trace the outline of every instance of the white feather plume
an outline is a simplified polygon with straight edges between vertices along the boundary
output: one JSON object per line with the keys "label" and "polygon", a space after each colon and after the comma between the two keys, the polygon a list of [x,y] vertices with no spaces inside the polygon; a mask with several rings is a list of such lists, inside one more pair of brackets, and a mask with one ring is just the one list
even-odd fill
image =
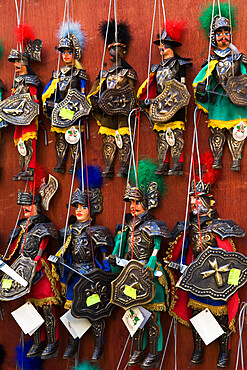
{"label": "white feather plume", "polygon": [[83,50],[84,50],[86,39],[85,33],[81,30],[81,24],[78,22],[65,22],[63,25],[62,23],[59,29],[57,35],[60,40],[63,37],[67,37],[69,32],[69,34],[74,34],[78,40],[79,43],[82,49]]}

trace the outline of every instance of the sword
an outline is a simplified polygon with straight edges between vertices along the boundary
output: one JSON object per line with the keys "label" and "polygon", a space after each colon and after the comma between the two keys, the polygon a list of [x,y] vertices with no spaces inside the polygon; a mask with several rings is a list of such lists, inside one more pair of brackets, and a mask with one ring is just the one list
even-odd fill
{"label": "sword", "polygon": [[28,285],[28,282],[14,270],[10,267],[4,262],[1,259],[0,261],[0,270],[2,271],[7,275],[20,284],[25,287]]}
{"label": "sword", "polygon": [[58,263],[74,272],[75,273],[79,274],[81,276],[91,282],[94,283],[94,281],[89,278],[82,273],[78,271],[61,261],[62,260],[58,257],[53,255],[51,255],[48,257],[48,261],[54,264]]}

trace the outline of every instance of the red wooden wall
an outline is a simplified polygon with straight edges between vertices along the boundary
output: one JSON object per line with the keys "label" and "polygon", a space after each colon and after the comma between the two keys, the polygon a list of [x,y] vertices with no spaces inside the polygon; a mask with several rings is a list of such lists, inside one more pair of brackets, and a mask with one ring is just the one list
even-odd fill
{"label": "red wooden wall", "polygon": [[[55,35],[63,17],[64,0],[49,1],[45,0],[25,0],[25,21],[34,27],[36,37],[43,39],[42,63],[31,66],[45,85],[50,78],[52,71],[56,69],[58,55],[53,48],[59,43]],[[10,126],[2,131],[0,154],[0,201],[1,247],[0,252],[4,254],[9,233],[14,226],[19,208],[16,204],[17,191],[25,189],[22,183],[12,181],[12,176],[18,172],[18,156],[13,144],[13,135],[14,127]],[[133,41],[126,59],[131,64],[138,74],[137,88],[147,77],[149,45],[154,0],[117,0],[118,19],[125,19],[129,22],[133,36]],[[227,146],[224,151],[222,176],[214,188],[216,206],[222,218],[231,218],[247,231],[246,197],[247,185],[247,158],[246,147],[243,151],[241,173],[230,172],[231,157]],[[80,21],[87,35],[87,43],[82,61],[89,77],[87,91],[91,88],[100,68],[103,50],[103,42],[97,34],[98,23],[107,17],[109,0],[74,0],[71,10],[75,20]],[[181,17],[188,21],[188,27],[184,37],[183,46],[177,51],[181,56],[193,58],[193,66],[188,72],[188,86],[192,95],[191,83],[200,68],[201,63],[207,58],[208,41],[200,30],[197,18],[204,1],[194,0],[181,0],[171,1],[167,0],[165,3],[167,18]],[[187,129],[184,136],[185,142],[185,167],[183,176],[165,178],[168,188],[167,196],[163,199],[159,208],[154,212],[157,218],[165,221],[171,230],[177,220],[184,220],[190,155],[192,138],[194,102],[192,98],[189,105]],[[16,22],[15,0],[0,1],[0,35],[4,48],[3,58],[0,62],[1,70],[0,76],[7,88],[6,97],[10,94],[15,67],[6,60],[10,49],[17,46],[13,30]],[[122,322],[123,311],[116,308],[106,325],[104,358],[100,363],[101,368],[107,370],[115,370],[128,335],[127,330]],[[104,197],[104,211],[97,218],[97,223],[108,226],[113,234],[116,224],[121,222],[124,205],[122,199],[126,181],[117,177],[112,180],[105,180],[102,192]],[[20,300],[1,304],[4,314],[4,321],[0,322],[0,341],[5,347],[7,355],[3,369],[15,369],[13,350],[19,341],[21,331],[9,313],[24,302]],[[48,215],[59,230],[65,224],[71,177],[67,174],[55,174],[59,181],[59,189],[51,204],[51,208]],[[189,361],[193,346],[191,331],[178,323],[177,334],[177,353],[178,369],[190,368]],[[51,173],[55,163],[55,146],[54,134],[49,132],[50,122],[43,117],[48,134],[48,146],[44,146],[44,134],[40,129],[38,142],[37,161],[43,164]],[[156,159],[156,137],[153,133],[147,120],[141,118],[140,157],[147,155]],[[247,18],[244,0],[235,0],[238,10],[238,27],[234,33],[233,43],[243,52],[247,52],[247,46],[245,38]],[[97,133],[98,129],[95,120],[91,119],[89,125],[90,139],[87,144],[89,161],[103,164],[101,153],[101,138]],[[62,360],[62,355],[67,343],[67,334],[61,323],[59,357],[44,362],[44,369],[66,369],[74,363]],[[197,366],[198,370],[215,369],[218,353],[218,343],[216,342],[206,348],[204,365]],[[208,139],[209,131],[206,124],[207,117],[203,115],[199,124],[199,143],[201,152],[209,150]],[[80,360],[90,358],[93,348],[93,338],[90,330],[81,340]],[[174,342],[172,334],[163,368],[168,370],[174,368]],[[231,369],[235,368],[236,350],[238,337],[236,333],[232,338]],[[170,317],[165,312],[162,316],[163,330],[165,339],[170,325]],[[152,47],[152,63],[159,63],[159,56],[157,47]],[[242,239],[236,242],[238,251],[245,253],[246,240]],[[240,292],[241,301],[246,301],[247,295],[243,287]],[[128,357],[126,353],[120,368],[124,370]],[[61,306],[58,310],[59,317],[65,312]],[[154,37],[158,31],[158,11]],[[116,163],[116,172],[120,166],[117,158]],[[109,68],[110,63],[107,55],[106,62]]]}

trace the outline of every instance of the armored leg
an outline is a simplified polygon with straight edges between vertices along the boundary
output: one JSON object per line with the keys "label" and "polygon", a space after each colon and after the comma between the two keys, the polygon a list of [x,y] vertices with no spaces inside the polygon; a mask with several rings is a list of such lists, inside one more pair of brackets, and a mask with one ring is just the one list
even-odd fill
{"label": "armored leg", "polygon": [[168,175],[182,175],[183,173],[183,161],[180,161],[181,156],[183,151],[184,143],[184,141],[182,137],[183,136],[183,132],[182,129],[175,129],[174,132],[175,139],[175,143],[174,146],[171,147],[171,154],[173,162],[173,166],[172,167],[170,171],[169,169]]}
{"label": "armored leg", "polygon": [[128,134],[122,136],[123,144],[122,148],[117,150],[119,151],[119,157],[121,168],[117,175],[117,177],[126,177],[128,173],[129,162],[130,154],[130,138]]}
{"label": "armored leg", "polygon": [[27,357],[30,358],[42,356],[41,355],[45,347],[45,341],[41,341],[41,326],[39,329],[34,332],[33,337],[34,343],[27,354]]}
{"label": "armored leg", "polygon": [[71,162],[71,166],[69,170],[68,169],[68,174],[73,174],[73,170],[75,161],[78,161],[79,156],[79,152],[76,157],[77,145],[78,144],[71,144],[70,147]]}
{"label": "armored leg", "polygon": [[168,169],[169,163],[165,162],[169,146],[166,140],[165,133],[158,133],[157,151],[158,153],[158,167],[156,171],[154,173],[158,175],[163,176],[168,175]]}
{"label": "armored leg", "polygon": [[92,330],[94,337],[94,349],[93,354],[91,360],[93,362],[95,362],[102,358],[104,345],[103,342],[103,337],[105,326],[105,320],[102,320],[104,319],[93,322],[92,323]]}
{"label": "armored leg", "polygon": [[34,168],[30,168],[29,166],[32,159],[33,151],[32,139],[30,139],[25,142],[26,150],[27,148],[27,153],[25,157],[25,171],[20,175],[21,179],[25,181],[28,180],[33,180],[34,172]]}
{"label": "armored leg", "polygon": [[56,142],[55,143],[56,155],[57,163],[53,170],[54,172],[61,173],[65,173],[65,164],[64,160],[68,146],[68,144],[65,139],[65,135],[62,133],[55,133]]}
{"label": "armored leg", "polygon": [[57,340],[56,339],[56,330],[55,332],[56,326],[56,318],[54,314],[53,313],[53,307],[50,305],[47,305],[43,306],[43,311],[44,315],[46,332],[47,336],[47,345],[43,352],[42,351],[41,359],[48,359],[53,357],[57,357],[58,349],[58,345],[59,341]]}
{"label": "armored leg", "polygon": [[68,344],[63,355],[63,359],[69,359],[74,357],[78,350],[78,346],[79,342],[78,339],[74,339],[72,335],[68,332]]}
{"label": "armored leg", "polygon": [[102,173],[102,175],[103,177],[112,178],[114,174],[114,170],[113,172],[114,166],[114,160],[115,156],[116,148],[115,138],[113,136],[104,134],[103,137],[103,157],[105,165],[105,169]]}
{"label": "armored leg", "polygon": [[240,171],[241,157],[241,155],[244,143],[245,140],[239,141],[235,140],[232,135],[232,133],[231,131],[228,137],[228,144],[232,157],[233,162],[232,160],[231,170],[234,171]]}
{"label": "armored leg", "polygon": [[[203,342],[200,336],[194,327],[192,325],[192,332],[193,336],[194,348],[190,361],[190,364],[195,365],[202,363],[203,363],[203,357],[204,351]],[[200,311],[196,310],[193,310],[193,314],[192,315],[193,317],[197,315]]]}
{"label": "armored leg", "polygon": [[220,368],[224,368],[228,366],[229,365],[230,353],[229,345],[230,337],[231,333],[227,323],[228,323],[228,317],[227,315],[223,315],[221,316],[215,316],[215,317],[224,331],[224,335],[223,333],[219,338],[220,351],[219,354],[217,362],[217,367]]}
{"label": "armored leg", "polygon": [[13,180],[13,181],[17,181],[21,180],[21,174],[23,173],[23,169],[25,164],[25,156],[22,156],[20,153],[19,155],[19,162],[20,172],[18,174],[14,175]]}
{"label": "armored leg", "polygon": [[145,350],[143,350],[143,342],[144,328],[142,329],[138,329],[134,335],[133,338],[134,344],[134,351],[130,358],[129,357],[128,366],[133,366],[140,363],[144,360],[145,356]]}
{"label": "armored leg", "polygon": [[226,138],[225,135],[225,129],[215,128],[210,127],[211,133],[209,140],[210,147],[213,155],[214,161],[212,167],[212,168],[217,169],[223,168],[222,167],[222,153]]}
{"label": "armored leg", "polygon": [[158,345],[158,341],[160,334],[160,327],[158,324],[158,316],[156,312],[152,312],[152,314],[149,319],[148,322],[148,329],[149,341],[150,351],[149,353],[143,362],[141,367],[144,369],[149,369],[154,367],[158,367],[161,355],[161,352],[157,350]]}

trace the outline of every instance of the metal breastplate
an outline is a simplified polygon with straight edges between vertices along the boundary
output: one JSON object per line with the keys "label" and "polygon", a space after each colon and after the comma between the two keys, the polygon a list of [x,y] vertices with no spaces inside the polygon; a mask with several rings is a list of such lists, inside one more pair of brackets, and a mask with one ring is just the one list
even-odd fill
{"label": "metal breastplate", "polygon": [[73,262],[77,264],[82,263],[89,263],[93,261],[91,245],[89,237],[86,233],[85,231],[78,232],[80,231],[73,229],[72,234],[72,254]]}
{"label": "metal breastplate", "polygon": [[170,63],[164,66],[160,66],[157,71],[156,73],[156,77],[157,89],[158,93],[160,93],[164,90],[165,86],[165,82],[172,79],[176,79],[178,76],[178,68],[176,64],[176,60],[175,60]]}
{"label": "metal breastplate", "polygon": [[111,74],[107,77],[106,84],[107,82],[107,86],[108,90],[109,88],[113,89],[112,88],[118,89],[121,88],[125,86],[127,81],[126,77],[119,74]]}
{"label": "metal breastplate", "polygon": [[[153,238],[148,236],[147,234],[143,232],[141,226],[135,230],[134,236],[133,257],[135,259],[139,261],[144,262],[146,263],[149,259],[153,251]],[[128,253],[129,257],[131,257],[132,251],[132,247],[133,231],[130,230],[128,234],[128,241],[127,239],[128,247]]]}
{"label": "metal breastplate", "polygon": [[[36,237],[32,235],[32,231],[31,231],[26,234],[26,239],[25,236],[25,231],[23,234],[19,243],[19,252],[23,254],[25,257],[29,257],[33,259],[37,256],[39,248],[39,241]],[[24,241],[25,241],[24,249],[23,247]],[[22,253],[22,248],[23,248],[23,252]]]}
{"label": "metal breastplate", "polygon": [[19,94],[28,93],[29,91],[29,85],[25,83],[25,80],[23,79],[19,79],[18,77],[18,81],[16,78],[15,83],[15,94]]}
{"label": "metal breastplate", "polygon": [[216,238],[214,234],[208,231],[207,226],[201,228],[201,230],[202,248],[201,247],[200,232],[197,224],[192,224],[190,227],[189,235],[190,243],[194,257],[196,258],[202,251],[203,247],[203,250],[207,249],[209,246],[213,247],[217,247],[217,243]]}
{"label": "metal breastplate", "polygon": [[230,56],[227,57],[223,59],[220,59],[216,67],[217,78],[219,82],[222,86],[225,86],[230,76],[234,75],[235,76],[240,75],[240,61],[238,60],[236,60],[232,62],[232,57]]}

